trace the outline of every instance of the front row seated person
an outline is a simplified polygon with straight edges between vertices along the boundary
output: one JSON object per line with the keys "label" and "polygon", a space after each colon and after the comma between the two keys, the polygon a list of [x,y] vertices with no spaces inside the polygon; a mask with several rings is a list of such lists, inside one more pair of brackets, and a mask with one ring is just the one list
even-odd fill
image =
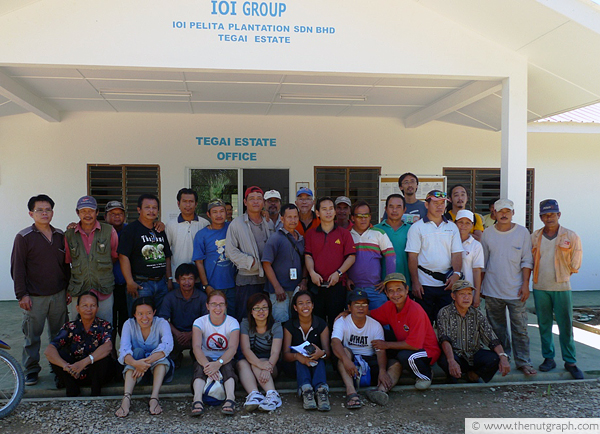
{"label": "front row seated person", "polygon": [[133,317],[126,321],[123,327],[119,352],[119,363],[125,366],[123,373],[125,379],[124,394],[120,408],[116,411],[115,416],[123,418],[129,414],[133,389],[136,383],[142,380],[150,369],[153,379],[151,397],[148,403],[150,415],[157,415],[163,412],[158,398],[159,392],[165,378],[172,366],[168,357],[173,348],[173,339],[169,324],[166,320],[155,316],[156,312],[153,297],[140,297],[133,301],[132,308]]}
{"label": "front row seated person", "polygon": [[352,409],[362,408],[363,403],[357,392],[355,382],[360,383],[360,372],[356,363],[358,357],[368,364],[370,372],[370,379],[371,385],[377,385],[378,389],[367,391],[367,397],[372,401],[381,405],[387,404],[389,398],[386,392],[392,387],[392,381],[387,371],[387,359],[385,351],[375,350],[372,344],[374,340],[382,341],[384,337],[383,328],[378,322],[367,316],[369,308],[369,299],[366,291],[362,289],[356,289],[348,294],[349,315],[344,314],[335,321],[331,341],[331,347],[338,360],[337,366],[346,388],[347,403],[345,408]]}
{"label": "front row seated person", "polygon": [[222,380],[226,395],[226,399],[222,407],[221,412],[226,415],[233,415],[235,411],[235,387],[238,379],[234,370],[235,363],[234,358],[238,349],[240,330],[239,322],[233,317],[227,314],[227,302],[225,294],[217,289],[208,294],[207,304],[208,314],[195,320],[193,326],[193,350],[195,358],[193,367],[192,390],[194,397],[190,416],[200,416],[204,414],[205,410],[203,399],[204,388],[209,378],[216,382]]}
{"label": "front row seated person", "polygon": [[472,306],[474,287],[469,281],[459,280],[452,287],[452,295],[453,303],[441,309],[437,318],[439,341],[443,351],[438,361],[438,365],[444,370],[450,383],[455,383],[465,374],[469,382],[478,382],[480,378],[486,383],[490,381],[498,370],[505,377],[510,371],[509,359],[500,342],[483,313]]}
{"label": "front row seated person", "polygon": [[181,366],[184,350],[192,349],[192,327],[195,320],[200,317],[207,314],[206,303],[207,295],[195,287],[195,283],[198,277],[198,271],[195,265],[188,263],[183,263],[177,267],[175,274],[175,278],[179,288],[169,292],[164,298],[158,316],[170,322],[170,327],[173,337],[173,350],[170,355],[177,369]]}
{"label": "front row seated person", "polygon": [[[280,322],[275,322],[271,300],[269,295],[265,293],[257,293],[249,297],[247,305],[247,317],[242,320],[240,332],[240,346],[243,356],[236,365],[242,385],[248,394],[244,405],[245,411],[252,411],[258,408],[263,411],[272,411],[281,406],[283,402],[275,388],[274,379],[277,375],[277,364],[280,357],[283,338],[283,330]],[[267,394],[265,396],[258,391],[257,381]]]}
{"label": "front row seated person", "polygon": [[91,385],[91,396],[101,396],[101,387],[112,379],[115,371],[115,362],[110,356],[113,347],[111,339],[112,327],[109,322],[97,317],[98,305],[98,298],[96,294],[87,291],[80,294],[77,300],[76,309],[79,315],[75,321],[67,322],[52,341],[45,351],[45,355],[58,379],[66,388],[66,395],[71,398],[80,395],[80,386],[86,386]]}
{"label": "front row seated person", "polygon": [[[325,360],[330,354],[329,329],[325,320],[313,315],[314,304],[312,294],[307,291],[301,290],[296,293],[292,299],[292,304],[294,311],[291,319],[284,324],[284,335],[283,348],[286,373],[297,377],[298,391],[303,400],[303,409],[308,410],[330,411],[329,388],[326,378]],[[304,355],[290,348],[304,344],[306,341],[309,345],[308,355]]]}
{"label": "front row seated person", "polygon": [[397,383],[403,370],[407,370],[412,376],[416,377],[415,389],[424,390],[430,387],[432,378],[432,366],[438,359],[441,351],[434,331],[428,316],[419,304],[408,298],[408,289],[405,276],[400,273],[391,273],[384,278],[385,292],[389,301],[380,307],[370,312],[371,317],[376,320],[383,326],[390,326],[394,333],[397,342],[390,342],[382,340],[376,340],[371,343],[376,350],[391,350],[388,355],[391,359],[388,363],[388,372],[392,381],[391,388]]}

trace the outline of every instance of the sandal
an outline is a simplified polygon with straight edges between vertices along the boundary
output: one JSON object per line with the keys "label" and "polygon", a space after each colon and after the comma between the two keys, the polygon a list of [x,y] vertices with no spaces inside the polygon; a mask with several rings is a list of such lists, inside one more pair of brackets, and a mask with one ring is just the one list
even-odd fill
{"label": "sandal", "polygon": [[227,399],[223,405],[221,411],[223,414],[228,415],[233,415],[235,412],[235,408],[236,404],[234,400]]}
{"label": "sandal", "polygon": [[358,393],[352,393],[347,396],[346,408],[351,409],[358,409],[362,407],[363,403]]}
{"label": "sandal", "polygon": [[[129,401],[129,406],[131,406],[131,393],[124,393],[124,394],[121,405],[117,411],[115,412],[115,416],[120,418],[124,418],[127,417],[130,411],[130,408],[127,409],[127,412],[123,407],[123,401],[124,401],[126,397]],[[120,415],[119,411],[121,411]]]}
{"label": "sandal", "polygon": [[[159,401],[158,398],[150,398],[148,403],[149,413],[152,415],[158,415],[162,413],[162,411],[163,411]],[[153,411],[151,405],[152,401],[156,401],[156,406],[155,404],[154,409]]]}
{"label": "sandal", "polygon": [[195,417],[202,416],[205,412],[206,410],[204,406],[202,401],[194,401],[192,405],[191,413],[189,414],[193,417]]}
{"label": "sandal", "polygon": [[524,365],[518,368],[518,369],[522,371],[526,376],[532,376],[537,374],[537,372],[532,366],[528,365]]}

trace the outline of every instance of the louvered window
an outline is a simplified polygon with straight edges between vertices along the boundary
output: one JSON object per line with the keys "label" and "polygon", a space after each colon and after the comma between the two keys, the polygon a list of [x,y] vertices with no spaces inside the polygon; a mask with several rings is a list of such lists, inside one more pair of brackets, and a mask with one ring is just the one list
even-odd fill
{"label": "louvered window", "polygon": [[[463,184],[468,190],[470,194],[467,208],[484,215],[489,213],[488,203],[489,201],[500,197],[500,169],[480,168],[444,168],[443,173],[447,178],[447,182],[448,190],[457,184]],[[526,227],[531,231],[533,227],[534,185],[535,170],[531,168],[527,169],[526,216]]]}
{"label": "louvered window", "polygon": [[126,221],[130,222],[138,218],[137,207],[137,201],[139,196],[144,193],[153,194],[160,198],[160,169],[158,165],[90,165],[88,167],[88,194],[92,196],[97,200],[102,217],[107,203],[112,200],[119,200],[125,205],[126,211]]}
{"label": "louvered window", "polygon": [[334,199],[339,196],[348,196],[352,203],[358,200],[364,200],[371,206],[372,214],[372,221],[375,225],[379,220],[379,177],[381,171],[379,167],[315,167],[315,192],[316,198],[324,196],[330,196]]}

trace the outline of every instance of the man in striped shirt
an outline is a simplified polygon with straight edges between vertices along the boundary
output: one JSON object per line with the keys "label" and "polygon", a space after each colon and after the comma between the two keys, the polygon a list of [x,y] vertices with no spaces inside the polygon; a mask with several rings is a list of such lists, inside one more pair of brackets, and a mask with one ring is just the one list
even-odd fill
{"label": "man in striped shirt", "polygon": [[351,218],[354,223],[350,232],[356,247],[356,261],[348,272],[349,279],[347,283],[349,287],[354,286],[354,289],[360,289],[367,293],[369,300],[369,309],[375,309],[388,301],[381,281],[381,262],[385,261],[386,269],[394,271],[396,267],[396,258],[393,246],[387,234],[381,228],[370,227],[371,217],[371,209],[366,201],[356,201],[351,209]]}

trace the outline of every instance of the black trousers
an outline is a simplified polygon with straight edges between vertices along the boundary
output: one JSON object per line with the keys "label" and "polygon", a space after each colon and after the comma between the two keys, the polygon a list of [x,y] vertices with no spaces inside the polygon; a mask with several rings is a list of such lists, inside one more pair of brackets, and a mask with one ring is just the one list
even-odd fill
{"label": "black trousers", "polygon": [[[493,378],[499,367],[499,357],[496,352],[484,349],[481,349],[474,354],[473,365],[470,365],[467,360],[454,353],[454,359],[460,366],[462,374],[465,374],[470,371],[474,372],[487,383]],[[443,351],[437,363],[446,374],[449,381],[454,382],[454,377],[451,376],[449,371],[448,360],[444,352]]]}
{"label": "black trousers", "polygon": [[402,366],[402,371],[407,372],[412,376],[424,380],[432,380],[431,360],[424,349],[416,350],[406,350],[399,350],[396,357]]}
{"label": "black trousers", "polygon": [[416,300],[426,312],[432,325],[437,318],[438,313],[440,309],[453,302],[451,295],[451,291],[446,291],[444,286],[423,286],[424,294],[422,295],[422,299],[415,298],[415,302]]}
{"label": "black trousers", "polygon": [[[51,367],[56,376],[65,384],[67,397],[75,397],[80,395],[80,387],[85,386],[91,386],[91,396],[100,396],[102,386],[108,383],[113,379],[115,371],[115,362],[109,355],[101,360],[96,360],[94,364],[89,365],[84,371],[85,375],[85,379],[76,379],[57,365],[51,364]],[[75,359],[71,356],[63,351],[59,351],[61,358],[70,364],[75,363]]]}
{"label": "black trousers", "polygon": [[339,282],[334,286],[326,288],[316,286],[311,282],[309,288],[313,295],[314,301],[314,309],[313,314],[327,321],[330,335],[333,329],[333,324],[336,317],[346,309],[347,303],[347,291],[345,286]]}
{"label": "black trousers", "polygon": [[129,315],[127,307],[126,284],[116,284],[113,293],[114,298],[113,309],[113,327],[115,331],[113,338],[113,343],[116,336],[116,332],[121,335],[122,328],[125,322],[129,319]]}

